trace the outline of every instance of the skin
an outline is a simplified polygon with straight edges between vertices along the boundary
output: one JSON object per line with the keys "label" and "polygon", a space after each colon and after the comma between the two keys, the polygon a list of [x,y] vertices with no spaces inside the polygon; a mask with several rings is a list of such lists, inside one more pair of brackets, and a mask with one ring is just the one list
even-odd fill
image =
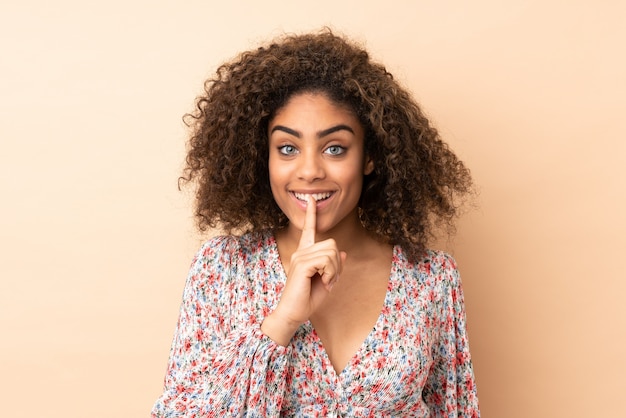
{"label": "skin", "polygon": [[[363,129],[353,112],[318,93],[307,93],[293,96],[268,125],[270,151],[269,158],[270,182],[274,199],[290,221],[287,228],[275,232],[278,248],[287,277],[287,281],[277,307],[262,323],[261,330],[278,344],[287,346],[298,327],[307,321],[311,321],[335,369],[339,373],[349,361],[372,329],[380,313],[387,289],[392,252],[391,246],[382,243],[364,229],[358,217],[358,204],[364,175],[372,173],[373,163],[364,153],[364,138]],[[314,195],[327,199],[315,201]]]}

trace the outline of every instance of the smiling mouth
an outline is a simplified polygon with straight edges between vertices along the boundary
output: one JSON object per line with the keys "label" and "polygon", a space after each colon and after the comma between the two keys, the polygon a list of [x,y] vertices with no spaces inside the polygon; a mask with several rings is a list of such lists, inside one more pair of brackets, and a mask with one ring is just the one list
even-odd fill
{"label": "smiling mouth", "polygon": [[318,193],[309,194],[299,193],[293,192],[294,196],[299,200],[305,202],[307,202],[307,196],[310,195],[314,198],[316,202],[322,201],[328,199],[333,193],[334,192]]}

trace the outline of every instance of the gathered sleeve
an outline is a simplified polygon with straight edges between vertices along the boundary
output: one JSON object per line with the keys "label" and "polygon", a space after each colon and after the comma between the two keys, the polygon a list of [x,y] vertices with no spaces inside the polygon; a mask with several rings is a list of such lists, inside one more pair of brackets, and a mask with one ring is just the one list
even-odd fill
{"label": "gathered sleeve", "polygon": [[428,405],[434,417],[458,418],[456,417],[471,418],[480,417],[476,387],[466,328],[466,315],[461,280],[454,260],[449,255],[444,255],[439,272],[442,276],[441,284],[442,288],[440,303],[440,321],[438,321],[438,337],[432,348],[432,353],[434,361],[423,391],[424,400]]}
{"label": "gathered sleeve", "polygon": [[260,331],[260,324],[248,320],[238,307],[247,301],[238,282],[236,262],[237,244],[234,237],[217,237],[204,245],[195,257],[185,285],[181,307],[165,378],[164,391],[153,407],[152,417],[271,417],[279,415],[284,394],[289,347],[280,346]]}

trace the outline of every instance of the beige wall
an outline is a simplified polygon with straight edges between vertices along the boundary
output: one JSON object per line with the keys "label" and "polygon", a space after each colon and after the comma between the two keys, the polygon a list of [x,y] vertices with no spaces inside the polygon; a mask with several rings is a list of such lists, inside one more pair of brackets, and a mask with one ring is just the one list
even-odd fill
{"label": "beige wall", "polygon": [[618,1],[434,1],[393,1],[243,2],[115,0],[103,2],[37,0],[0,5],[0,270],[0,392],[2,417],[145,417],[160,389],[187,267],[200,239],[193,231],[188,196],[175,190],[183,155],[185,132],[180,120],[211,70],[221,61],[284,30],[301,31],[327,24],[362,41],[413,91],[447,139],[471,167],[481,191],[478,208],[462,219],[457,240],[449,245],[460,264],[465,286],[470,334],[483,417],[557,417],[626,416],[623,400],[626,334],[624,292],[626,133],[623,114],[626,109],[625,7]]}

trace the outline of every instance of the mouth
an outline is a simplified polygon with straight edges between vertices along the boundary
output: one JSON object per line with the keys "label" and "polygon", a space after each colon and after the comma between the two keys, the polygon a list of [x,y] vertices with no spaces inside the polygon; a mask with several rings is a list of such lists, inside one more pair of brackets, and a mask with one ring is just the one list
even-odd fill
{"label": "mouth", "polygon": [[304,193],[292,192],[293,195],[299,200],[305,202],[307,202],[307,196],[312,196],[316,202],[320,202],[326,200],[331,197],[334,193],[335,192],[314,193],[310,193],[308,194]]}

